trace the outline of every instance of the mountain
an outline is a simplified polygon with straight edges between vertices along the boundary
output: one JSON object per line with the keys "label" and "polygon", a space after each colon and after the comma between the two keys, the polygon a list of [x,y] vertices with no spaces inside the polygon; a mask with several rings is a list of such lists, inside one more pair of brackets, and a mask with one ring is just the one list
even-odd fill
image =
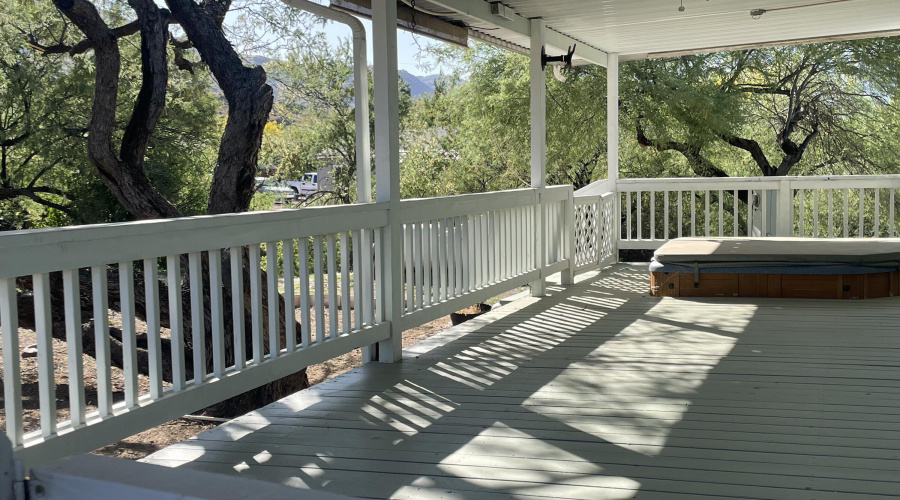
{"label": "mountain", "polygon": [[429,94],[433,92],[434,88],[434,82],[438,77],[438,75],[418,76],[412,74],[404,70],[400,70],[399,73],[402,79],[409,84],[412,98],[414,98],[422,94]]}

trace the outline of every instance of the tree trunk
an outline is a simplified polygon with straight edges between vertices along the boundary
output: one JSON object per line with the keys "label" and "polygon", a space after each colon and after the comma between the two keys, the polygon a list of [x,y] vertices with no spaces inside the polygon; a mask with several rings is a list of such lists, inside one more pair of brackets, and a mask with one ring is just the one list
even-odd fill
{"label": "tree trunk", "polygon": [[[137,15],[141,33],[142,85],[116,155],[113,142],[120,62],[116,31],[108,27],[93,4],[86,0],[53,0],[55,5],[84,33],[95,54],[95,90],[88,139],[88,151],[90,159],[111,191],[130,214],[139,219],[169,218],[181,216],[177,208],[154,188],[142,168],[148,142],[164,106],[167,79],[166,46],[170,13],[157,7],[153,0],[127,0]],[[209,197],[208,213],[217,214],[247,211],[250,202],[263,130],[271,109],[273,95],[262,67],[245,67],[221,30],[221,22],[230,5],[228,0],[197,3],[192,0],[166,0],[171,12],[214,75],[228,102],[228,118],[221,141]],[[213,413],[225,416],[240,414],[308,386],[305,369],[295,374],[223,402],[212,408]],[[211,346],[208,263],[204,261],[204,317],[206,346]],[[249,260],[245,249],[243,299],[246,332],[250,330]],[[185,339],[191,339],[190,294],[185,280],[181,291]],[[226,332],[232,332],[230,278],[223,280],[224,323]],[[118,307],[118,281],[110,271],[110,308]],[[89,287],[82,294],[83,319],[92,317]],[[226,363],[234,363],[233,335],[225,335]],[[146,315],[142,286],[136,281],[136,306]],[[278,295],[280,336],[284,339],[284,298]],[[268,337],[267,292],[263,286],[263,310],[264,337]],[[168,294],[160,291],[160,304],[164,313]],[[185,345],[186,364],[192,358],[192,346]],[[210,348],[206,352],[207,371],[212,370]],[[248,334],[246,353],[252,353],[252,340]],[[167,322],[169,314],[160,314],[160,319]],[[51,290],[61,293],[61,287],[51,286]]]}

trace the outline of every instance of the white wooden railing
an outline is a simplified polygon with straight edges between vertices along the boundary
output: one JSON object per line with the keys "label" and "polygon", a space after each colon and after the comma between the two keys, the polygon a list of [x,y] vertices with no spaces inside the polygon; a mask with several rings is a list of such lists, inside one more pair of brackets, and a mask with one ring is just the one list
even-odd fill
{"label": "white wooden railing", "polygon": [[[411,328],[516,287],[567,268],[572,249],[568,243],[570,232],[565,222],[565,215],[571,211],[571,186],[558,186],[544,189],[542,204],[539,189],[523,189],[480,195],[470,195],[402,201],[400,220],[403,225],[403,284],[405,292],[404,316],[401,321],[403,329]],[[537,261],[534,245],[536,222],[541,210],[545,211],[547,236],[543,264]]]}
{"label": "white wooden railing", "polygon": [[616,194],[611,192],[601,195],[575,197],[574,202],[575,262],[577,272],[593,269],[599,269],[617,261],[617,242],[616,233],[618,229],[618,220],[616,202],[617,198]]}
{"label": "white wooden railing", "polygon": [[[373,233],[388,224],[388,211],[375,205],[349,206],[17,232],[0,235],[0,321],[2,325],[6,434],[16,448],[16,456],[27,464],[42,463],[78,451],[89,450],[291,374],[303,367],[387,338],[389,331],[372,312],[379,275],[371,244]],[[37,362],[40,417],[40,429],[23,434],[16,288],[18,276],[32,279],[38,350]],[[52,339],[50,273],[62,271],[70,416],[62,420],[57,416]],[[89,268],[95,332],[97,409],[88,413],[85,398],[85,375],[82,361],[81,278]],[[124,399],[114,402],[111,384],[110,339],[107,280],[109,265],[118,270],[121,311]],[[142,392],[138,387],[134,270],[145,278],[147,353],[149,364],[149,388]],[[170,353],[161,349],[159,279],[163,275],[168,285]],[[204,315],[182,312],[182,263],[186,263],[192,310],[210,309],[211,345],[206,345]],[[277,297],[282,279],[286,297],[294,297],[294,277],[299,276],[300,330],[296,332],[294,300],[287,300],[286,307],[268,307],[262,296]],[[324,289],[333,303],[350,303],[351,289],[359,308],[351,321],[348,307],[325,318]],[[245,331],[244,269],[249,269],[250,331]],[[223,292],[230,297],[233,331],[225,331]],[[186,378],[184,344],[192,345],[193,376]],[[171,383],[163,383],[162,368],[164,357],[171,365]],[[348,280],[350,248],[359,280]],[[311,292],[309,276],[310,251],[314,266]],[[284,336],[279,329],[282,310],[286,317]],[[234,345],[233,356],[226,357],[227,345]],[[207,357],[212,359],[210,374],[205,371]],[[204,279],[213,293],[203,292]]]}
{"label": "white wooden railing", "polygon": [[900,175],[883,175],[876,176],[766,177],[730,178],[620,179],[617,184],[622,222],[618,249],[653,249],[672,238],[686,236],[749,236],[846,237],[894,237],[897,233],[897,191],[900,186]]}
{"label": "white wooden railing", "polygon": [[[670,238],[688,236],[794,235],[808,237],[896,236],[899,176],[698,179],[619,179],[615,192],[575,197],[570,186],[403,201],[394,215],[383,203],[16,232],[0,234],[0,315],[6,431],[18,458],[30,466],[95,448],[291,374],[304,367],[373,343],[513,288],[561,272],[565,284],[577,273],[615,263],[620,249],[657,247]],[[18,294],[30,287],[38,346],[37,370],[39,429],[26,433],[22,413]],[[57,413],[53,339],[52,296],[64,310],[70,413],[64,419]],[[123,388],[113,393],[110,354],[110,299],[120,308]],[[82,361],[82,310],[92,306],[96,368],[87,378]],[[388,275],[401,287],[404,301],[400,317],[392,318],[383,301]],[[386,254],[390,224],[401,225],[401,266],[391,270]],[[146,341],[138,338],[136,296],[146,300]],[[138,383],[138,340],[145,342],[150,374]],[[169,318],[160,318],[159,279],[168,284]],[[86,404],[85,380],[96,380],[97,406]],[[118,290],[113,297],[107,288],[107,273],[118,272]],[[278,297],[282,287],[287,306],[270,307],[265,297]],[[189,310],[182,311],[182,293],[190,293]],[[143,293],[135,289],[135,276],[145,278]],[[185,344],[191,344],[193,359],[184,359]],[[225,313],[235,327],[227,330]],[[63,292],[49,288],[58,282]]]}
{"label": "white wooden railing", "polygon": [[[88,451],[297,372],[304,367],[389,338],[395,323],[405,330],[554,273],[574,270],[573,198],[571,185],[401,202],[399,213],[392,215],[386,203],[303,209],[3,233],[0,237],[0,332],[2,339],[6,432],[18,458],[29,467],[75,453]],[[22,405],[18,299],[30,287],[35,316],[40,423],[38,429],[25,433]],[[54,357],[51,295],[63,299],[70,412],[66,418],[57,413]],[[389,263],[385,257],[390,223],[403,224],[402,267],[394,272],[406,295],[402,318],[392,318],[382,305]],[[111,317],[121,323],[122,393],[112,391],[114,366],[111,362]],[[138,348],[137,296],[146,300],[146,350]],[[96,368],[84,373],[82,338],[89,338],[95,344]],[[81,311],[92,307],[93,336],[84,337]],[[96,379],[97,407],[86,404],[85,382]],[[161,318],[160,280],[168,285],[168,318]],[[118,272],[118,292],[112,297],[107,286],[108,272]],[[147,356],[149,374],[138,378],[138,352]],[[182,292],[190,294],[189,310],[182,310]],[[51,294],[51,283],[61,282],[62,294]],[[135,289],[135,275],[144,282],[143,293]],[[110,315],[111,300],[117,304],[121,314]],[[186,344],[191,346],[192,359],[185,360]],[[234,328],[226,328],[226,313]]]}

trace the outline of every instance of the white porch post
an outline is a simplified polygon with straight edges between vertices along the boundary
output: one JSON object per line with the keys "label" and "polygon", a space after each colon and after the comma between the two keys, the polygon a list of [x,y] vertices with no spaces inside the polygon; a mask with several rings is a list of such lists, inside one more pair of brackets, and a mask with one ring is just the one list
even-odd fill
{"label": "white porch post", "polygon": [[540,19],[531,19],[530,49],[530,117],[531,139],[531,187],[538,189],[538,193],[535,218],[534,241],[535,248],[534,255],[536,268],[541,270],[541,278],[531,283],[531,290],[532,296],[539,297],[544,295],[545,285],[543,270],[545,262],[546,234],[546,214],[543,204],[543,193],[546,181],[546,127],[545,74],[541,66],[541,54],[544,43],[544,21]]}
{"label": "white porch post", "polygon": [[389,204],[389,224],[381,232],[382,258],[381,295],[385,320],[391,322],[391,337],[378,343],[378,361],[390,363],[401,361],[402,343],[402,332],[399,325],[402,314],[402,291],[399,279],[401,266],[401,226],[398,222],[400,202],[399,153],[399,101],[397,47],[397,5],[395,0],[372,0],[372,13],[374,66],[375,140],[376,162],[376,202]]}
{"label": "white porch post", "polygon": [[613,223],[612,237],[613,243],[614,262],[618,262],[618,243],[621,232],[619,223],[620,199],[617,187],[619,164],[619,110],[618,106],[619,96],[619,53],[609,53],[607,58],[607,157],[608,171],[607,175],[608,183],[608,190],[614,194]]}
{"label": "white porch post", "polygon": [[767,200],[773,200],[772,204],[767,209],[770,216],[774,217],[773,221],[768,222],[768,227],[775,227],[774,235],[780,237],[789,237],[793,236],[793,193],[791,181],[784,179],[779,179],[779,189],[775,192],[778,196],[769,196]]}
{"label": "white porch post", "polygon": [[617,190],[618,171],[619,139],[619,110],[618,106],[619,96],[619,60],[617,52],[608,54],[607,77],[607,140],[608,144],[607,151],[608,172],[607,177],[609,184],[609,190],[613,192]]}

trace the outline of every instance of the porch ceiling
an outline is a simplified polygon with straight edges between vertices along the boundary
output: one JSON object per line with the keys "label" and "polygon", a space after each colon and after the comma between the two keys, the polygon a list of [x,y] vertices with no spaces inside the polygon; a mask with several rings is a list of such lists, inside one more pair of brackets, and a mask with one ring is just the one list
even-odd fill
{"label": "porch ceiling", "polygon": [[[630,59],[804,42],[900,35],[900,3],[895,0],[683,0],[684,12],[677,11],[681,0],[503,0],[503,4],[514,9],[516,18],[544,18],[548,27],[584,44],[608,53],[619,53],[623,59]],[[457,11],[445,17],[466,23],[476,35],[483,35],[524,48],[528,46],[528,33],[514,28],[514,24],[492,15],[484,16],[482,7],[489,2],[479,0],[421,0],[417,6],[431,6],[440,12]],[[750,12],[754,8],[768,11],[756,19],[752,18]]]}

